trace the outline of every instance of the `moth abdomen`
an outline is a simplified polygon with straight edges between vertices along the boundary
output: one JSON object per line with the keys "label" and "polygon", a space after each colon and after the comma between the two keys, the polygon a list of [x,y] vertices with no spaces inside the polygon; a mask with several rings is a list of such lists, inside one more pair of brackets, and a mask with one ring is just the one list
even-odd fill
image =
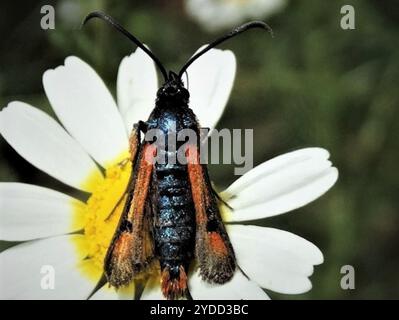
{"label": "moth abdomen", "polygon": [[155,165],[155,181],[157,198],[155,196],[156,208],[154,219],[154,240],[156,253],[160,263],[162,283],[162,290],[165,296],[169,299],[175,299],[184,296],[187,291],[187,273],[188,267],[194,255],[196,225],[195,222],[195,213],[190,186],[188,182],[188,175],[186,166],[179,164],[172,165]]}
{"label": "moth abdomen", "polygon": [[[158,196],[156,200],[156,204],[157,210],[154,219],[154,239],[157,247],[160,247],[162,244],[169,243],[179,244],[182,249],[188,254],[187,249],[192,252],[194,247],[195,237],[195,212],[190,188],[187,179],[187,170],[182,171],[186,174],[182,175],[180,171],[172,170],[167,175],[163,175],[157,179],[156,183]],[[162,254],[162,249],[159,258],[164,260],[172,257]]]}

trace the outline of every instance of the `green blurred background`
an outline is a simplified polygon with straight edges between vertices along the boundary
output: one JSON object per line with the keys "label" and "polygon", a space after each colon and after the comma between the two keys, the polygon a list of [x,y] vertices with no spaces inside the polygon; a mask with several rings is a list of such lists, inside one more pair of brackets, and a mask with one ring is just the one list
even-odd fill
{"label": "green blurred background", "polygon": [[[399,237],[398,157],[399,117],[399,8],[397,1],[360,0],[356,1],[291,1],[283,10],[265,20],[273,27],[275,34],[273,39],[259,31],[253,31],[221,46],[233,50],[237,57],[238,67],[234,90],[218,128],[254,128],[254,162],[258,164],[276,155],[307,146],[319,146],[330,150],[332,160],[341,173],[335,188],[310,205],[289,214],[262,221],[256,224],[278,227],[298,234],[317,244],[325,254],[325,263],[317,267],[312,278],[314,289],[304,295],[293,296],[270,293],[273,299],[399,299],[399,258],[397,244]],[[45,70],[62,64],[65,57],[73,53],[92,65],[115,93],[116,74],[120,60],[134,50],[132,44],[104,23],[94,22],[83,30],[79,30],[79,24],[85,14],[94,9],[101,9],[112,15],[147,44],[170,69],[177,69],[201,45],[208,42],[225,31],[207,32],[187,15],[182,1],[160,1],[84,0],[35,1],[16,0],[0,2],[0,109],[15,99],[25,101],[52,113],[42,89],[41,78]],[[18,181],[42,185],[66,192],[74,192],[28,164],[0,138],[0,181]],[[232,166],[220,165],[210,167],[212,179],[222,188],[235,179]],[[43,31],[40,27],[40,7],[45,4],[54,5],[56,12],[56,30]],[[342,30],[340,26],[340,7],[345,4],[353,5],[356,11],[356,30]],[[342,290],[340,268],[348,264],[354,266],[356,273],[356,290]],[[0,242],[1,250],[14,244]]]}

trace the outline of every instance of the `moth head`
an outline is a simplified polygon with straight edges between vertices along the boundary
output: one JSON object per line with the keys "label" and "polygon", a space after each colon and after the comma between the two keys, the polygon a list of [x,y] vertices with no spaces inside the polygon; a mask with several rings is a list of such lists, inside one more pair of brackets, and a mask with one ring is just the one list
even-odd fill
{"label": "moth head", "polygon": [[166,101],[177,101],[185,103],[188,103],[189,99],[189,91],[185,88],[183,83],[181,79],[177,74],[170,70],[169,74],[168,79],[158,91],[157,94],[157,98]]}

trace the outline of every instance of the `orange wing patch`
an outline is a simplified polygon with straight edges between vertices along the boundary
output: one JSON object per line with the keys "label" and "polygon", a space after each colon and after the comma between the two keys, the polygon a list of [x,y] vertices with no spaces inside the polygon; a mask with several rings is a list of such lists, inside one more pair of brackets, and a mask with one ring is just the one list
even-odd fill
{"label": "orange wing patch", "polygon": [[224,241],[219,233],[215,232],[209,232],[208,236],[209,238],[209,244],[215,253],[216,254],[223,256],[228,255],[228,249]]}
{"label": "orange wing patch", "polygon": [[234,252],[221,218],[218,207],[217,202],[208,178],[206,169],[199,161],[200,157],[196,146],[188,146],[186,153],[188,165],[188,172],[196,214],[196,245],[195,252],[196,258],[199,264],[200,272],[203,279],[212,283],[224,283],[231,279],[236,268]]}
{"label": "orange wing patch", "polygon": [[139,159],[135,166],[134,172],[132,175],[127,199],[123,213],[113,239],[107,253],[104,263],[104,268],[106,276],[110,285],[118,288],[129,284],[135,275],[141,272],[146,268],[153,257],[154,248],[151,230],[151,212],[150,207],[147,203],[148,193],[151,181],[151,176],[153,169],[153,159],[155,156],[156,148],[148,144],[143,146],[139,155]]}

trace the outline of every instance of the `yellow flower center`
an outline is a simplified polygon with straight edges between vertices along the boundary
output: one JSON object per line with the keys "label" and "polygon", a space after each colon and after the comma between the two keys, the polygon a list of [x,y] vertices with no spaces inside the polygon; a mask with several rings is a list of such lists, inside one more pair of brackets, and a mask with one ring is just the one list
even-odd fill
{"label": "yellow flower center", "polygon": [[[127,159],[127,155],[117,158],[122,160],[114,161],[115,164],[108,167],[105,172],[105,177],[102,179],[94,179],[91,177],[97,175],[93,173],[85,183],[91,185],[93,191],[84,208],[84,214],[77,214],[81,213],[81,209],[77,209],[74,223],[79,223],[84,226],[84,237],[75,243],[79,256],[84,257],[84,259],[79,267],[82,272],[91,279],[97,281],[102,274],[103,270],[103,262],[123,210],[125,202],[125,198],[124,194],[131,174],[131,163],[123,159]],[[76,219],[84,219],[84,221],[76,221]]]}

